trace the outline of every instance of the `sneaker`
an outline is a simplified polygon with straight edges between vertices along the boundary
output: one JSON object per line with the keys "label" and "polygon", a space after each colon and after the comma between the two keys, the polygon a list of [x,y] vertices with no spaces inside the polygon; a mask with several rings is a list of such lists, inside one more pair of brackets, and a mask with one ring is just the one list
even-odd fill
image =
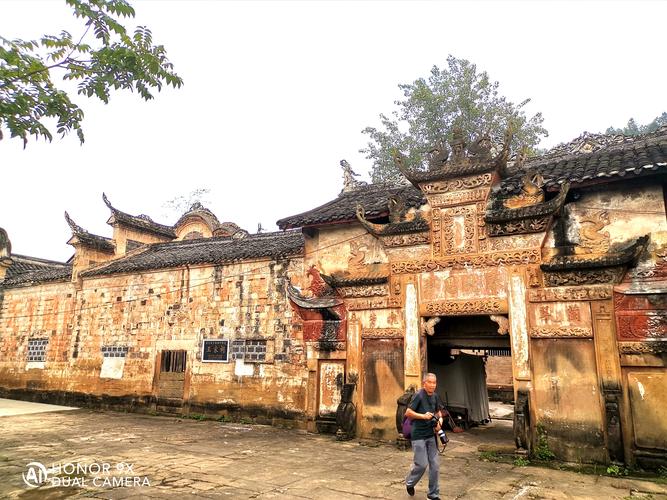
{"label": "sneaker", "polygon": [[414,486],[406,486],[406,488],[408,495],[413,496],[414,496],[415,492],[415,490]]}

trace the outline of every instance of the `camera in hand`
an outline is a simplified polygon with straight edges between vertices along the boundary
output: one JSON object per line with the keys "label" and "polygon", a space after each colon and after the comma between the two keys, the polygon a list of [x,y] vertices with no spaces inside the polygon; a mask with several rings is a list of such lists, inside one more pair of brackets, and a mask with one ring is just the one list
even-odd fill
{"label": "camera in hand", "polygon": [[437,417],[433,416],[430,421],[432,426],[434,429],[434,431],[437,427],[439,423],[441,427],[437,432],[437,434],[442,444],[445,445],[447,444],[449,440],[446,435],[443,429],[442,428],[442,424],[443,422]]}

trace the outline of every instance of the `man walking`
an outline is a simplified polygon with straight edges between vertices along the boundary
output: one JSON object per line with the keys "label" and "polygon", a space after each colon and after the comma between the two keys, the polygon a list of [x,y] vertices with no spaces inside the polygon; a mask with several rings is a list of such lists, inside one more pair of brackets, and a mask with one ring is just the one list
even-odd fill
{"label": "man walking", "polygon": [[429,471],[429,483],[427,497],[432,500],[439,500],[439,487],[438,483],[439,469],[439,456],[437,448],[437,443],[434,436],[434,430],[439,430],[440,424],[434,427],[432,421],[438,411],[435,391],[437,383],[435,374],[427,372],[422,381],[423,387],[415,396],[408,406],[405,415],[412,420],[411,437],[414,457],[411,469],[406,479],[406,487],[408,495],[413,496],[415,492],[415,486],[421,478],[428,465]]}

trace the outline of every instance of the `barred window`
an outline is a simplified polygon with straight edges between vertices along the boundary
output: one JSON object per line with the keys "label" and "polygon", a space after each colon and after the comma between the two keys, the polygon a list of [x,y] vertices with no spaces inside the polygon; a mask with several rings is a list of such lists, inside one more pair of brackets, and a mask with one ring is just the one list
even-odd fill
{"label": "barred window", "polygon": [[128,346],[112,346],[109,345],[101,347],[101,351],[104,357],[126,357],[128,352],[129,348]]}
{"label": "barred window", "polygon": [[46,350],[48,346],[48,339],[34,339],[28,341],[28,361],[30,362],[34,361],[39,362],[45,361],[46,354]]}
{"label": "barred window", "polygon": [[250,362],[257,361],[265,361],[267,352],[267,340],[232,340],[231,357],[232,360],[238,359]]}

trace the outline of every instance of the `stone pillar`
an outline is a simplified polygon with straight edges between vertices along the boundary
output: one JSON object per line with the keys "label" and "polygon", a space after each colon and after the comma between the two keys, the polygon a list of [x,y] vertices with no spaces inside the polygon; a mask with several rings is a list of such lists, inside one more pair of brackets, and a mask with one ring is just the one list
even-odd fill
{"label": "stone pillar", "polygon": [[602,389],[605,413],[605,420],[606,442],[610,460],[616,462],[624,462],[623,436],[621,424],[621,410],[622,390],[620,361],[612,312],[613,305],[611,300],[591,302],[591,308],[593,324],[596,358],[598,369],[598,375]]}
{"label": "stone pillar", "polygon": [[[346,365],[346,378],[348,383],[352,382],[356,384],[356,390],[353,392],[352,401],[359,409],[361,405],[360,381],[359,379],[361,371],[361,323],[357,318],[355,313],[353,312],[348,319],[347,324],[347,341],[346,346],[347,350]],[[361,429],[362,411],[356,411],[356,428]]]}
{"label": "stone pillar", "polygon": [[529,341],[525,283],[521,274],[514,272],[509,276],[508,299],[509,327],[512,357],[512,366],[515,403],[514,428],[515,443],[517,447],[530,451],[532,440],[532,423],[534,419],[534,409],[531,403],[531,374],[529,354]]}
{"label": "stone pillar", "polygon": [[405,332],[404,347],[405,389],[414,384],[417,388],[421,387],[420,339],[419,323],[419,313],[416,288],[414,283],[411,282],[406,284],[405,295]]}

